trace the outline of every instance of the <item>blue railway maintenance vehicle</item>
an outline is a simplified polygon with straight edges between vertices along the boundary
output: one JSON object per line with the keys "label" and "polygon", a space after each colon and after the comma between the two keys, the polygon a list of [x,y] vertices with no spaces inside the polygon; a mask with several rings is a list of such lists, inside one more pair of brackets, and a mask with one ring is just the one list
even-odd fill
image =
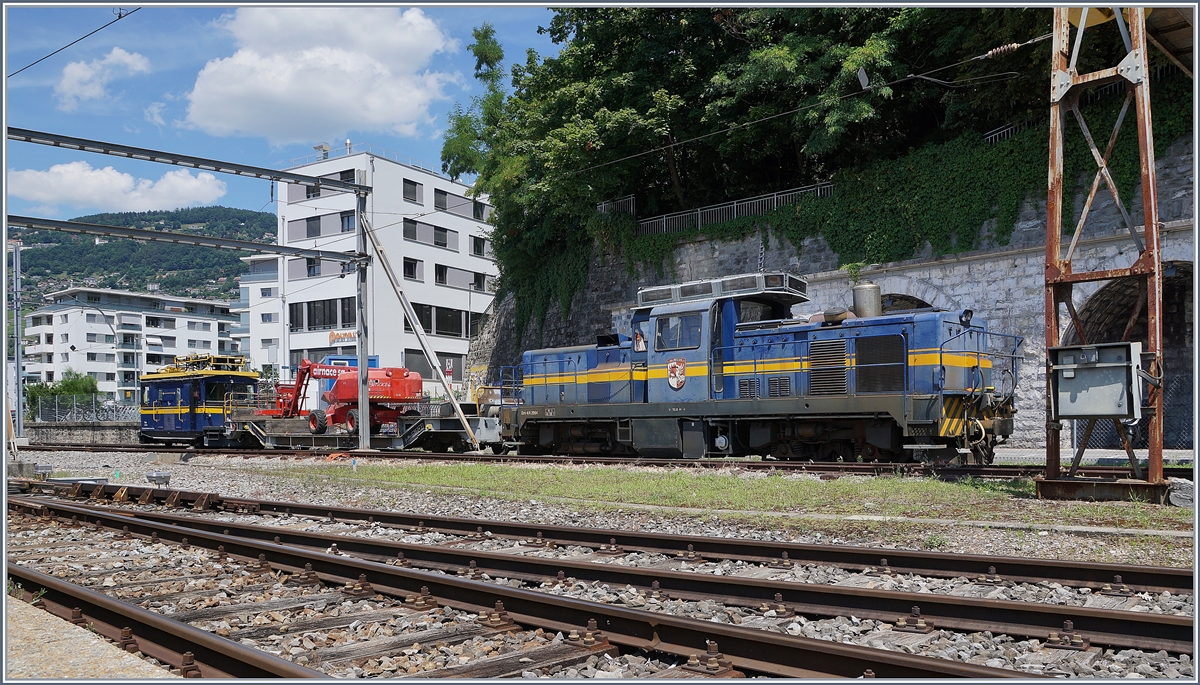
{"label": "blue railway maintenance vehicle", "polygon": [[908,461],[991,463],[994,448],[1013,433],[1019,337],[991,332],[970,310],[925,309],[882,313],[877,285],[856,286],[857,313],[836,307],[806,318],[792,318],[791,307],[808,301],[806,280],[790,273],[759,273],[640,289],[629,333],[599,336],[597,344],[526,351],[519,367],[505,371],[505,383],[520,395],[520,405],[501,407],[501,435],[525,454],[593,454],[653,458],[713,458],[754,455],[780,459],[881,462]]}
{"label": "blue railway maintenance vehicle", "polygon": [[179,443],[210,447],[227,447],[241,445],[257,445],[257,441],[228,422],[228,402],[231,397],[256,395],[258,385],[258,373],[247,369],[247,360],[244,356],[198,354],[186,356],[176,356],[173,363],[158,371],[141,375],[140,443]]}

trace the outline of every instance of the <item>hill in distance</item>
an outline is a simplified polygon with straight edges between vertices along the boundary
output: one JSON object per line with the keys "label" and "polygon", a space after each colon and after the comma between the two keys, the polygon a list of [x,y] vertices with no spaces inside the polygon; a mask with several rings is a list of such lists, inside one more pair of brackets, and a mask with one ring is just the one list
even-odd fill
{"label": "hill in distance", "polygon": [[[43,230],[11,230],[10,237],[22,240],[26,247],[21,253],[23,286],[27,298],[70,287],[97,287],[215,299],[237,299],[238,283],[233,279],[247,270],[239,258],[242,253],[195,246],[119,239],[108,239]],[[69,221],[185,233],[266,243],[274,243],[277,220],[276,214],[217,206],[163,211],[108,213],[76,217]]]}

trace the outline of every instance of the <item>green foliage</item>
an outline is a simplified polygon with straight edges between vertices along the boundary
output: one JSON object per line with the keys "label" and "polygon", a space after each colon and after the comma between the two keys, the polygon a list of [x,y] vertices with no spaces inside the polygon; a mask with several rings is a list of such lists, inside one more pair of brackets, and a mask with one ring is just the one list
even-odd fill
{"label": "green foliage", "polygon": [[61,380],[50,384],[40,383],[29,385],[26,390],[26,395],[31,401],[35,398],[48,397],[64,395],[93,395],[99,393],[97,379],[69,368],[63,372]]}
{"label": "green foliage", "polygon": [[[27,245],[40,244],[46,246],[22,251],[22,268],[26,276],[25,285],[35,287],[42,280],[97,278],[99,287],[145,290],[148,283],[157,283],[162,292],[185,296],[190,288],[204,288],[213,296],[237,293],[234,277],[246,271],[246,265],[239,260],[240,253],[196,246],[114,239],[98,245],[92,236],[82,236],[50,231],[17,231],[12,234]],[[78,217],[71,220],[94,224],[169,231],[261,242],[274,242],[277,220],[276,214],[214,206],[165,211],[112,213]],[[182,229],[190,224],[205,224],[199,228]],[[208,283],[221,278],[227,279],[224,283]]]}
{"label": "green foliage", "polygon": [[[1049,40],[991,59],[973,59],[996,47],[1045,35],[1052,19],[1050,9],[836,8],[734,8],[638,8],[560,8],[544,31],[561,49],[546,59],[531,51],[511,69],[511,89],[503,91],[500,79],[504,54],[488,24],[475,30],[476,74],[486,93],[452,112],[443,149],[443,168],[452,175],[477,174],[476,191],[490,194],[494,250],[501,273],[500,292],[515,294],[518,336],[532,316],[541,322],[550,303],[557,300],[567,312],[576,286],[582,287],[593,248],[624,257],[629,268],[652,267],[661,275],[675,245],[685,239],[733,240],[773,232],[799,246],[804,238],[822,234],[844,262],[886,262],[910,257],[928,242],[938,254],[977,248],[980,225],[995,218],[994,240],[1006,243],[1025,198],[1045,197],[1046,132],[1044,125],[992,146],[983,144],[980,133],[1010,122],[1045,119]],[[640,216],[652,216],[817,182],[834,181],[837,190],[833,198],[810,198],[762,217],[748,217],[685,234],[639,236],[629,220],[595,215],[597,202],[634,194]],[[1081,71],[1112,62],[1123,49],[1115,25],[1107,23],[1090,31]],[[956,63],[935,75],[945,81],[995,76],[990,83],[953,88],[905,76]],[[1184,118],[1167,114],[1159,145],[1170,143]],[[1068,145],[1068,172],[1084,170],[1076,140]],[[1180,85],[1171,96],[1155,95],[1156,111],[1173,96],[1184,105],[1192,101]],[[862,67],[875,87],[864,93],[856,75]],[[1098,110],[1094,131],[1102,129],[1104,114]]]}

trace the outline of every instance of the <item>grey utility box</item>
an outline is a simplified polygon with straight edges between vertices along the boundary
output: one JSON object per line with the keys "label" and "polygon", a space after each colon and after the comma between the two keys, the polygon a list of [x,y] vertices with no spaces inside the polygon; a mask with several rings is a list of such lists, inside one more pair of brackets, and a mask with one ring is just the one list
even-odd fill
{"label": "grey utility box", "polygon": [[1126,342],[1049,348],[1052,396],[1053,420],[1068,419],[1140,419],[1142,402],[1141,359],[1141,342]]}

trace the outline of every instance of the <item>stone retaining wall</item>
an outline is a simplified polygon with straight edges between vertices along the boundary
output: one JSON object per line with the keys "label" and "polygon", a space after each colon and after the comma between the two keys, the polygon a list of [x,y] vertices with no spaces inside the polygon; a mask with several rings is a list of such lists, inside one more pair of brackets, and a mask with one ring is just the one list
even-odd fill
{"label": "stone retaining wall", "polygon": [[[652,270],[630,276],[623,259],[602,255],[592,259],[586,289],[575,297],[568,317],[556,303],[552,304],[540,332],[532,320],[518,343],[512,298],[497,302],[493,314],[473,344],[467,366],[487,366],[494,377],[501,367],[517,364],[523,350],[594,343],[597,335],[618,331],[627,334],[638,288],[763,270],[784,270],[807,275],[812,303],[794,308],[795,314],[808,314],[834,306],[849,306],[851,282],[838,268],[839,259],[822,237],[805,239],[799,248],[773,237],[765,250],[758,234],[728,244],[698,240],[679,245],[661,278]],[[884,295],[903,296],[948,309],[970,308],[995,331],[1024,337],[1015,446],[1038,446],[1044,443],[1045,404],[1044,273],[1045,201],[1025,203],[1008,245],[998,246],[991,237],[992,225],[981,226],[981,250],[933,257],[929,249],[917,258],[863,269],[860,277],[879,284]],[[1157,162],[1163,261],[1186,265],[1177,277],[1191,279],[1194,242],[1194,170],[1191,138],[1175,142]],[[1127,266],[1137,253],[1107,190],[1101,190],[1094,204],[1074,262],[1076,271]],[[1164,302],[1164,324],[1168,345],[1169,371],[1180,377],[1192,375],[1193,312],[1190,296],[1175,302]],[[1079,311],[1104,283],[1076,285],[1073,298]],[[1136,222],[1141,217],[1141,189],[1126,203]],[[1079,182],[1075,202],[1079,211],[1086,191]],[[1170,422],[1190,432],[1190,419]],[[1184,406],[1173,409],[1177,412],[1191,412],[1191,395]]]}

